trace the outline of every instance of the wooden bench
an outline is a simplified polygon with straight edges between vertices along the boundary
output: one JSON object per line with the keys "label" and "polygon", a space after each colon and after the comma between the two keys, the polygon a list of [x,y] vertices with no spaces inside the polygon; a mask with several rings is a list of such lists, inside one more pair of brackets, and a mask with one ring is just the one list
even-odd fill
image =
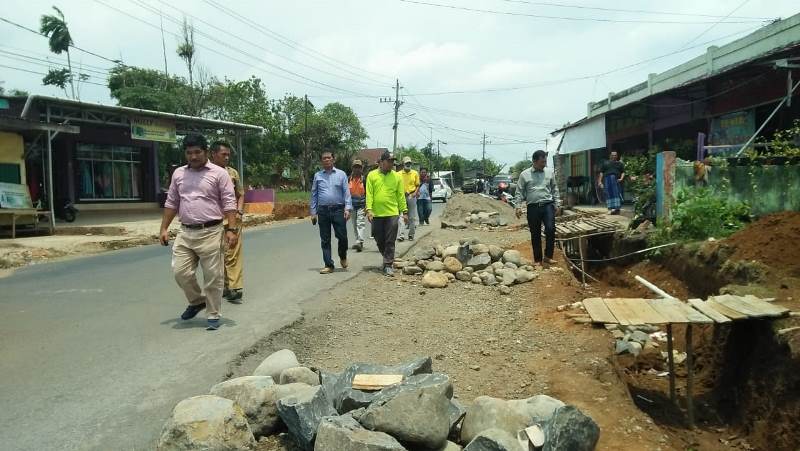
{"label": "wooden bench", "polygon": [[48,228],[51,235],[53,234],[53,219],[50,211],[43,211],[32,208],[0,208],[0,216],[11,216],[11,235],[12,239],[16,237],[16,220],[20,217],[32,216],[34,221],[34,227],[38,232],[39,226],[39,218],[43,216],[48,219]]}

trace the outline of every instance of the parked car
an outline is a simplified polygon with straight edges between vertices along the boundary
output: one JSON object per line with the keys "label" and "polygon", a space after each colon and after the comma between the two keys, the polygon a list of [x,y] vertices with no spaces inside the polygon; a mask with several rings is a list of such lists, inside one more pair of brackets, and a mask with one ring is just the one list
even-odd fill
{"label": "parked car", "polygon": [[466,179],[463,183],[461,188],[463,193],[473,193],[477,192],[477,179]]}
{"label": "parked car", "polygon": [[433,191],[431,197],[432,201],[439,200],[446,202],[453,194],[453,190],[447,183],[444,179],[436,178],[432,178],[433,186]]}
{"label": "parked car", "polygon": [[506,174],[499,174],[492,178],[490,186],[490,195],[496,195],[499,184],[504,184],[508,193],[514,196],[516,189],[516,184],[512,180],[511,176]]}

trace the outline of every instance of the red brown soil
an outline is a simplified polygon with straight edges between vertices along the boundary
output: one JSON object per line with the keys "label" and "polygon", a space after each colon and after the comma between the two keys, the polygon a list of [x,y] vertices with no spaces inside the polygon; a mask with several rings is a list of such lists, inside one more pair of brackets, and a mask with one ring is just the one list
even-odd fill
{"label": "red brown soil", "polygon": [[273,215],[276,220],[290,219],[297,218],[302,218],[307,216],[309,212],[309,203],[306,201],[293,201],[289,202],[276,203],[273,211]]}
{"label": "red brown soil", "polygon": [[732,259],[749,261],[755,260],[773,268],[782,269],[787,275],[800,276],[800,212],[781,212],[763,217],[755,222],[722,241],[733,249]]}

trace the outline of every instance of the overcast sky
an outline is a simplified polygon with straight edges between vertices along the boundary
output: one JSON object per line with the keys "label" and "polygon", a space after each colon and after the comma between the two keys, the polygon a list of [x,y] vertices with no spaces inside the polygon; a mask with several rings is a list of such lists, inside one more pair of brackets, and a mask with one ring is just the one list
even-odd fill
{"label": "overcast sky", "polygon": [[[380,103],[379,98],[394,96],[394,78],[400,78],[402,106],[397,144],[422,146],[431,139],[445,141],[441,153],[481,158],[481,133],[489,135],[486,153],[497,161],[512,164],[543,145],[537,143],[558,125],[584,117],[587,103],[645,80],[648,73],[661,72],[703,53],[708,45],[722,45],[758,29],[770,18],[786,18],[800,11],[797,0],[616,1],[424,0],[405,2],[398,0],[295,0],[291,1],[157,0],[4,0],[0,17],[38,30],[39,17],[56,4],[64,12],[76,46],[126,64],[163,70],[164,62],[160,24],[163,19],[168,70],[185,76],[186,70],[175,54],[180,27],[172,20],[186,15],[197,29],[198,62],[219,78],[243,79],[255,74],[262,79],[271,98],[307,94],[318,107],[335,100],[350,106],[360,116],[370,136],[368,146],[392,146],[392,103]],[[0,80],[5,88],[18,88],[34,93],[64,96],[58,89],[41,86],[41,76],[19,70],[46,73],[47,62],[29,58],[63,60],[48,54],[47,39],[0,21]],[[81,87],[81,100],[111,104],[103,73],[113,64],[98,57],[73,50],[73,63],[92,70],[92,83]],[[596,76],[629,65],[670,53],[674,54],[630,68]]]}

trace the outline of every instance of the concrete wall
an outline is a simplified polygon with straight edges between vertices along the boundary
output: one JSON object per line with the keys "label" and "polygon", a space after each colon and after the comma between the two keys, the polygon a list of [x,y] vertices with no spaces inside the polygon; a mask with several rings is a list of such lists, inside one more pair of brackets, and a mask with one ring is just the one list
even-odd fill
{"label": "concrete wall", "polygon": [[6,132],[0,132],[0,163],[5,163],[18,164],[20,167],[21,184],[26,184],[27,180],[25,170],[23,137],[19,134]]}
{"label": "concrete wall", "polygon": [[[712,167],[709,177],[709,185],[731,202],[738,201],[747,202],[752,208],[753,214],[760,216],[781,211],[800,211],[800,165],[759,165],[755,166],[742,166]],[[682,162],[675,165],[674,192],[684,188],[694,186],[693,169],[691,163]]]}

